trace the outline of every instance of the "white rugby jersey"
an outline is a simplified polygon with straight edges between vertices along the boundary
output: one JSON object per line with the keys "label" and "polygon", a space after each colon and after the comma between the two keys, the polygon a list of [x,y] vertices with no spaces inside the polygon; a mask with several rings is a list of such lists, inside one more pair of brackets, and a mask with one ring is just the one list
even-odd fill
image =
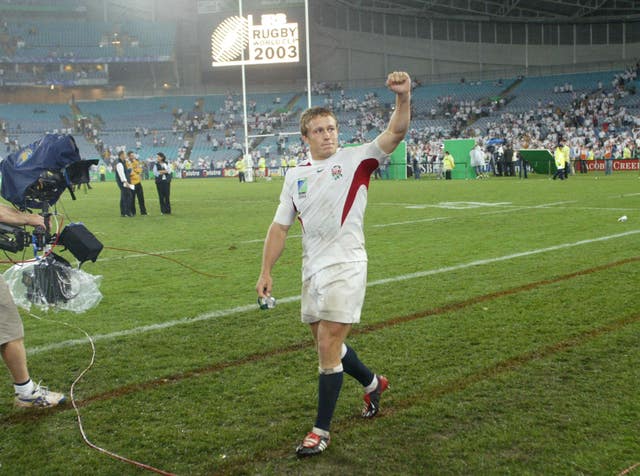
{"label": "white rugby jersey", "polygon": [[388,154],[384,153],[375,141],[362,145],[340,149],[332,156],[322,161],[312,161],[307,165],[301,165],[287,171],[274,221],[283,225],[292,225],[297,216],[301,224],[303,233],[302,279],[306,280],[318,271],[334,264],[367,260],[364,244],[363,221],[367,198],[367,190],[371,174]]}

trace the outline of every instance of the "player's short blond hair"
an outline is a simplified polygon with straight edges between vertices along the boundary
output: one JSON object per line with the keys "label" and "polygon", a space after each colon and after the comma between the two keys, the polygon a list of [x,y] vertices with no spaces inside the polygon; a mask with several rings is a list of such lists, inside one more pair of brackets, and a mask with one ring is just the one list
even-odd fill
{"label": "player's short blond hair", "polygon": [[329,116],[334,118],[337,126],[337,119],[334,113],[329,109],[319,106],[315,106],[317,107],[312,107],[303,112],[300,118],[300,132],[303,137],[307,137],[308,133],[308,126],[311,121],[317,117]]}

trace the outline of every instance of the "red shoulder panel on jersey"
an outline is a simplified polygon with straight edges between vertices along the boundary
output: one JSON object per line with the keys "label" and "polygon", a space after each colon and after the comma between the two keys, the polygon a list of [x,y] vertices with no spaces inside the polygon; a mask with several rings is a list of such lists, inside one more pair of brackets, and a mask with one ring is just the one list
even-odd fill
{"label": "red shoulder panel on jersey", "polygon": [[349,189],[342,213],[341,225],[343,224],[355,200],[357,192],[362,185],[368,188],[370,177],[373,172],[379,165],[378,160],[371,158],[370,159],[366,159],[361,162],[355,172],[353,180]]}

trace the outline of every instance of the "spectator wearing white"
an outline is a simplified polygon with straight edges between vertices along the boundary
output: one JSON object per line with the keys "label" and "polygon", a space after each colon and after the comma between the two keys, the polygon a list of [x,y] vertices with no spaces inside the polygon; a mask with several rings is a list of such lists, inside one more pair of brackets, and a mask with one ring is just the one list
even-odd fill
{"label": "spectator wearing white", "polygon": [[470,164],[474,169],[476,175],[476,179],[487,178],[484,172],[485,160],[485,155],[480,145],[481,144],[476,144],[474,148],[470,152]]}

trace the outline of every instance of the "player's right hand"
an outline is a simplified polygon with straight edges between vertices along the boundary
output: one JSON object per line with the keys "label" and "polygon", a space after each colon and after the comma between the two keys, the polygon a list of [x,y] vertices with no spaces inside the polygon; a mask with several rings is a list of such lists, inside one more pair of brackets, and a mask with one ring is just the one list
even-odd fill
{"label": "player's right hand", "polygon": [[256,291],[259,297],[266,297],[271,295],[272,285],[272,281],[271,276],[267,276],[261,275],[258,280],[256,284]]}

